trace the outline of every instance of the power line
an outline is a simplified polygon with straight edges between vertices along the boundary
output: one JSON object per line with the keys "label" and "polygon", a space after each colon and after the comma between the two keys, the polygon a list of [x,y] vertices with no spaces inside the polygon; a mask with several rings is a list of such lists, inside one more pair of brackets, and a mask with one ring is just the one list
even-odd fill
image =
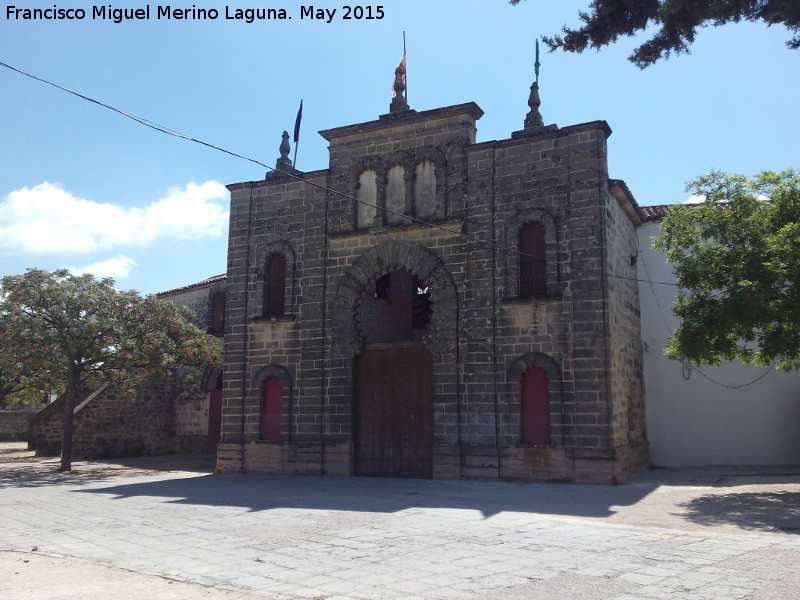
{"label": "power line", "polygon": [[775,367],[775,363],[773,362],[766,371],[759,376],[749,382],[737,385],[731,385],[720,382],[707,375],[700,369],[696,367],[693,367],[699,374],[710,382],[721,387],[729,389],[739,389],[747,387],[756,383],[768,375]]}
{"label": "power line", "polygon": [[[557,261],[549,260],[545,257],[524,253],[515,248],[505,246],[482,240],[468,234],[450,229],[388,208],[375,205],[340,191],[306,180],[302,176],[279,170],[253,158],[242,155],[212,144],[181,133],[97,100],[50,81],[18,69],[1,61],[0,65],[22,75],[54,87],[60,90],[110,110],[156,131],[202,145],[240,159],[251,162],[278,174],[301,181],[308,185],[359,203],[383,212],[395,215],[414,223],[437,229],[489,247],[495,249],[547,262],[551,264],[557,265]],[[655,282],[638,278],[612,274],[597,270],[570,266],[572,271],[579,271],[623,280],[656,285],[679,286],[674,282]]]}
{"label": "power line", "polygon": [[[739,389],[747,387],[756,383],[768,375],[775,367],[774,361],[766,371],[752,380],[743,384],[735,385],[726,384],[719,381],[706,374],[698,367],[691,365],[687,359],[682,359],[681,364],[682,375],[685,380],[690,380],[692,371],[696,371],[704,378],[710,382],[721,387],[729,389]],[[674,333],[674,329],[670,326],[652,282],[650,282],[650,277],[644,253],[640,249],[638,253],[642,256],[641,260],[647,280],[655,302],[657,311],[662,320],[668,336],[670,336]]]}

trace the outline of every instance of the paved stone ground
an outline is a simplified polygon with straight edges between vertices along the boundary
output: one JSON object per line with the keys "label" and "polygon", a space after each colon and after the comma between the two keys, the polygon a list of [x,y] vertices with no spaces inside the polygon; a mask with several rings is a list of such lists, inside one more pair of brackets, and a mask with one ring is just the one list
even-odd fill
{"label": "paved stone ground", "polygon": [[0,443],[0,597],[21,600],[60,598],[157,598],[366,600],[509,599],[563,600],[746,599],[800,599],[800,469],[655,470],[640,474],[627,485],[614,486],[380,479],[211,475],[208,457],[161,457],[115,462],[77,463],[74,474],[58,474],[56,459],[35,459],[17,445]]}

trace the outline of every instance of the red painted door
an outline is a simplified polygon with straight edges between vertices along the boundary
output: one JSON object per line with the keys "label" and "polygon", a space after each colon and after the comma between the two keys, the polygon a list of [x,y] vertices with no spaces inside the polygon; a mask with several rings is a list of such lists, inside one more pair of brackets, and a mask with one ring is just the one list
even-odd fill
{"label": "red painted door", "polygon": [[521,385],[520,420],[521,429],[520,434],[520,440],[522,444],[550,445],[551,441],[550,430],[550,405],[547,372],[537,367],[531,367],[523,373]]}
{"label": "red painted door", "polygon": [[207,453],[216,454],[217,446],[220,441],[221,437],[222,403],[222,389],[211,391],[209,397],[208,427],[207,444]]}
{"label": "red painted door", "polygon": [[432,385],[432,355],[422,347],[367,350],[356,359],[355,438],[355,460],[356,474],[366,476],[407,477],[428,478],[432,476],[433,436]]}

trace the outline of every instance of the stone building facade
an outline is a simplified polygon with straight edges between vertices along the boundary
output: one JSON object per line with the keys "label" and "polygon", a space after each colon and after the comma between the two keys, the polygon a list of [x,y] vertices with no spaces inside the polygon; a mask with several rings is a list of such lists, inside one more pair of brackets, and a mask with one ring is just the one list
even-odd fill
{"label": "stone building facade", "polygon": [[542,125],[534,89],[525,128],[505,140],[476,143],[476,123],[484,113],[474,102],[419,112],[396,105],[377,120],[319,132],[330,143],[330,164],[325,170],[302,173],[292,170],[285,138],[278,170],[263,180],[232,184],[227,283],[222,438],[218,451],[217,472],[289,473],[598,482],[619,482],[648,463],[643,410],[642,355],[636,265],[636,203],[624,183],[608,177],[606,140],[612,131],[603,120],[564,127]]}
{"label": "stone building facade", "polygon": [[226,280],[226,275],[222,274],[208,278],[193,284],[158,293],[156,297],[187,308],[191,310],[193,316],[192,323],[205,332],[222,337],[224,330]]}

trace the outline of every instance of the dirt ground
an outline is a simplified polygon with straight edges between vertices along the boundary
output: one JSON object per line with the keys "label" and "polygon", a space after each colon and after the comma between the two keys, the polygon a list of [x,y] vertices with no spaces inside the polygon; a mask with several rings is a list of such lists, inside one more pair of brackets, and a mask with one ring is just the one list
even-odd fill
{"label": "dirt ground", "polygon": [[250,600],[258,597],[240,592],[227,591],[171,580],[161,577],[149,576],[111,567],[72,559],[38,555],[33,553],[0,552],[0,597],[9,600],[139,600],[145,598],[157,598],[161,600],[187,600],[192,599],[215,600]]}

